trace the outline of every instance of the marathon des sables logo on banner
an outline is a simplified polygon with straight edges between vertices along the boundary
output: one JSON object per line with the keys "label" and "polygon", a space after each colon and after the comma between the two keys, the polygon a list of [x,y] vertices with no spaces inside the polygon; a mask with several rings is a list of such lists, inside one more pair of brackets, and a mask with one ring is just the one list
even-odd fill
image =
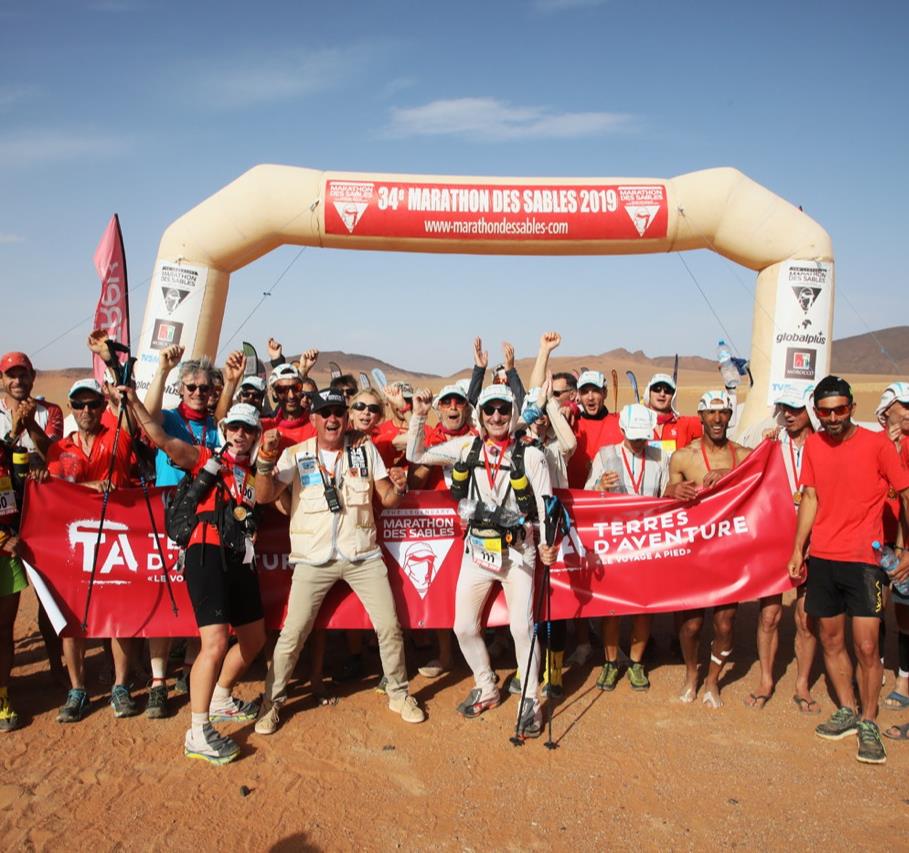
{"label": "marathon des sables logo on banner", "polygon": [[454,508],[397,508],[383,510],[380,519],[380,536],[383,545],[422,599],[426,596],[443,563],[455,541],[456,531],[455,527],[456,515]]}
{"label": "marathon des sables logo on banner", "polygon": [[[105,519],[99,543],[98,538],[100,520],[95,518],[72,521],[67,526],[67,540],[72,554],[84,573],[91,573],[94,561],[95,546],[98,541],[98,553],[95,584],[128,585],[141,571],[147,574],[146,579],[153,582],[164,581],[161,560],[154,542],[154,535],[150,532],[138,534],[132,532],[126,523]],[[163,534],[159,534],[162,540],[162,547],[170,569],[178,555],[178,547]],[[183,581],[182,572],[170,572],[171,581]]]}

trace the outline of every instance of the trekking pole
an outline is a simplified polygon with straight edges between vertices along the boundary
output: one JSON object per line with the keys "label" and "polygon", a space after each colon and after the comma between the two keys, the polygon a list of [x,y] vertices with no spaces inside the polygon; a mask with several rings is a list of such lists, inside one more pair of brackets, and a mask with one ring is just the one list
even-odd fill
{"label": "trekking pole", "polygon": [[[541,620],[543,594],[548,587],[549,567],[544,565],[544,578],[538,590],[532,613],[534,614],[534,625],[527,664],[522,677],[522,685],[521,696],[516,719],[514,735],[510,737],[510,742],[515,746],[523,746],[525,739],[521,734],[520,724],[529,681],[529,675],[536,644],[539,636],[539,624]],[[560,505],[557,498],[547,496],[543,499],[546,507],[545,536],[548,544],[552,544],[555,539],[556,533],[561,517],[559,510]],[[551,740],[551,722],[550,724],[550,742]]]}
{"label": "trekking pole", "polygon": [[103,528],[106,517],[112,483],[112,479],[117,458],[116,454],[123,423],[125,410],[121,407],[118,417],[113,443],[113,450],[103,491],[102,506],[100,515],[98,532],[94,548],[92,565],[83,618],[81,625],[82,631],[86,632],[90,604],[97,568],[100,545],[103,533]]}
{"label": "trekking pole", "polygon": [[[554,544],[561,523],[563,519],[563,507],[556,496],[543,497],[546,509],[546,516],[544,524],[544,533],[547,545],[550,546]],[[551,686],[552,670],[551,628],[552,624],[551,615],[551,566],[544,566],[544,580],[546,599],[547,640],[547,663]],[[548,750],[554,750],[558,748],[558,744],[553,740],[552,733],[553,703],[549,701],[547,709],[547,716],[548,738],[544,745]]]}
{"label": "trekking pole", "polygon": [[[143,473],[138,453],[133,449],[137,462],[136,469],[148,513],[154,540],[157,549],[165,579],[165,584],[171,604],[171,608],[174,616],[178,617],[178,611],[166,561],[151,503],[148,483]],[[128,431],[130,435],[132,446],[138,441],[137,432],[126,406],[126,398],[124,393],[121,403],[122,411],[124,412]]]}

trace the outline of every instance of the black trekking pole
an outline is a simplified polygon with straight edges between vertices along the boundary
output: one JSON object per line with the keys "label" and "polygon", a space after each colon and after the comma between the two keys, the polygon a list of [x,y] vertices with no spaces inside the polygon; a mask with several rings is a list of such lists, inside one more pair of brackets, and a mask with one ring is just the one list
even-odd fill
{"label": "black trekking pole", "polygon": [[[541,619],[543,594],[549,587],[549,566],[544,565],[544,576],[537,593],[533,609],[534,619],[534,625],[527,665],[522,675],[522,685],[521,696],[516,719],[514,735],[510,737],[510,742],[515,746],[523,746],[525,739],[521,734],[521,721],[529,680],[529,675],[536,644],[539,637],[539,626]],[[547,544],[553,544],[561,517],[557,498],[547,496],[543,498],[546,506],[545,535]],[[551,741],[551,710],[550,712],[550,743]]]}
{"label": "black trekking pole", "polygon": [[136,430],[126,406],[126,397],[123,393],[121,401],[121,411],[124,411],[128,431],[131,438],[131,445],[137,461],[136,469],[148,513],[154,540],[157,549],[165,579],[165,583],[171,604],[173,615],[178,617],[178,611],[172,587],[168,569],[150,498],[148,482],[142,471],[142,464],[138,454],[135,449],[135,443],[139,440]]}
{"label": "black trekking pole", "polygon": [[118,417],[113,443],[113,449],[106,479],[104,484],[102,506],[100,515],[98,532],[94,548],[92,565],[83,618],[81,626],[83,632],[87,631],[87,623],[90,605],[97,568],[100,545],[103,533],[103,528],[106,517],[115,466],[117,457],[116,453],[123,424],[125,410],[121,407]]}
{"label": "black trekking pole", "polygon": [[[546,516],[544,524],[544,533],[547,546],[554,545],[557,535],[559,526],[563,518],[563,509],[558,498],[554,496],[544,497]],[[551,614],[551,566],[546,565],[544,569],[544,580],[546,600],[547,654],[547,665],[551,686],[552,672],[552,665],[551,632],[552,625]],[[544,745],[549,750],[554,750],[558,748],[558,744],[553,740],[552,731],[553,704],[551,700],[547,703],[547,716],[548,738]]]}

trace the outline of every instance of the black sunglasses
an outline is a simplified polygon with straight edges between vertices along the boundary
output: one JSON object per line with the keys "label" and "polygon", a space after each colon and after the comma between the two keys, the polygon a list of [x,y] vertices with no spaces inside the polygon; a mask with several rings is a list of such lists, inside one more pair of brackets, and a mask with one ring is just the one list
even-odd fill
{"label": "black sunglasses", "polygon": [[243,422],[233,422],[225,424],[225,430],[239,430],[245,433],[250,434],[258,433],[259,429]]}
{"label": "black sunglasses", "polygon": [[93,400],[85,401],[71,400],[70,403],[71,408],[75,411],[80,411],[86,408],[93,411],[97,411],[103,408],[105,404],[103,400]]}
{"label": "black sunglasses", "polygon": [[367,404],[359,401],[351,405],[351,409],[358,411],[368,411],[373,414],[378,414],[382,412],[383,408],[380,404]]}
{"label": "black sunglasses", "polygon": [[318,410],[313,414],[317,414],[324,418],[327,418],[333,416],[339,418],[345,417],[347,415],[347,411],[346,407],[336,406],[329,406]]}
{"label": "black sunglasses", "polygon": [[670,386],[666,384],[662,383],[658,383],[650,387],[651,392],[663,394],[670,394],[674,393],[674,389]]}
{"label": "black sunglasses", "polygon": [[439,400],[439,407],[446,407],[452,405],[453,403],[459,406],[466,405],[467,400],[457,395],[447,395]]}
{"label": "black sunglasses", "polygon": [[487,403],[482,406],[482,411],[485,415],[490,416],[497,412],[506,417],[510,417],[512,413],[512,406],[508,404],[495,405],[491,403]]}
{"label": "black sunglasses", "polygon": [[194,393],[198,390],[202,394],[208,394],[211,390],[211,386],[207,384],[201,384],[185,383],[184,387],[190,394]]}
{"label": "black sunglasses", "polygon": [[780,408],[786,413],[794,415],[798,414],[804,411],[806,407],[797,407],[785,404],[780,404]]}
{"label": "black sunglasses", "polygon": [[252,388],[244,388],[239,391],[238,396],[241,397],[256,398],[260,398],[263,396],[263,392],[257,390]]}
{"label": "black sunglasses", "polygon": [[551,395],[555,398],[559,398],[563,395],[571,393],[574,389],[568,388],[560,390],[553,390]]}

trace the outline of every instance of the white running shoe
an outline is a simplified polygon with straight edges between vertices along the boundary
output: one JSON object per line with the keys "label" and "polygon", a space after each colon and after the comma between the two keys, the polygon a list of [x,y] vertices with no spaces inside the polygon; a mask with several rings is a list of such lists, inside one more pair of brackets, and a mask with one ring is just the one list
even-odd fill
{"label": "white running shoe", "polygon": [[184,755],[189,758],[201,759],[213,764],[220,765],[228,763],[238,757],[240,753],[240,747],[231,738],[222,736],[208,723],[203,728],[201,735],[195,735],[192,729],[187,731],[184,743]]}
{"label": "white running shoe", "polygon": [[425,711],[421,708],[414,697],[407,694],[402,694],[389,699],[389,709],[396,713],[399,713],[401,717],[405,722],[414,723],[419,723],[425,721],[426,717]]}

